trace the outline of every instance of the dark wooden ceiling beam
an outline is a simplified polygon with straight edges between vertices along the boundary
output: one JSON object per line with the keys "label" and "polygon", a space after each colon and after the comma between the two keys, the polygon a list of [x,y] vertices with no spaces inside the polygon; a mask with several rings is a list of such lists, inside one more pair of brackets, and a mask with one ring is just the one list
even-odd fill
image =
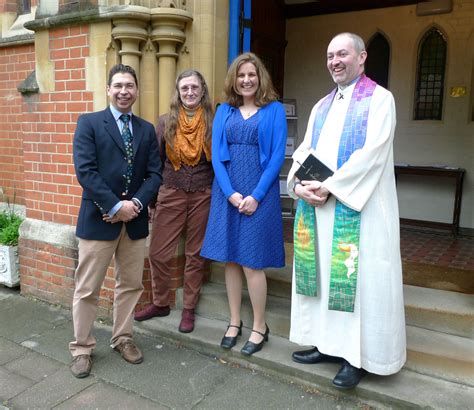
{"label": "dark wooden ceiling beam", "polygon": [[403,6],[419,3],[424,1],[404,0],[336,0],[320,0],[316,2],[290,5],[285,5],[285,15],[287,19],[303,17],[336,13],[359,11],[364,10],[381,8]]}

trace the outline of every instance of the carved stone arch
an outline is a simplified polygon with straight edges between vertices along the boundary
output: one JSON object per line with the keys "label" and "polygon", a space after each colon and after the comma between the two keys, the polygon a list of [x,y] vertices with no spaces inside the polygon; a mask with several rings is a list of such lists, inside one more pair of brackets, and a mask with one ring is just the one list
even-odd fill
{"label": "carved stone arch", "polygon": [[416,40],[416,44],[419,46],[421,42],[426,36],[430,31],[434,29],[439,31],[443,36],[446,41],[448,42],[449,37],[448,30],[446,29],[442,26],[436,23],[431,23],[429,24],[428,24],[419,32]]}
{"label": "carved stone arch", "polygon": [[[434,28],[440,31],[444,36],[449,46],[449,40],[454,35],[453,30],[448,29],[436,23],[429,23],[422,28],[417,34],[415,39],[413,43],[414,47],[412,51],[412,56],[414,64],[412,67],[415,73],[416,74],[420,44],[423,39],[430,30]],[[414,82],[416,82],[416,76],[414,78]],[[449,48],[448,51],[449,54]]]}
{"label": "carved stone arch", "polygon": [[391,46],[386,36],[381,31],[377,31],[369,40],[367,43],[366,48],[368,56],[365,65],[365,71],[368,77],[372,79],[380,85],[388,89],[389,83],[390,62],[391,52]]}
{"label": "carved stone arch", "polygon": [[443,111],[443,103],[445,92],[445,78],[447,63],[447,52],[448,46],[447,35],[441,28],[436,25],[432,25],[426,29],[418,42],[416,61],[416,76],[413,119],[418,120],[441,120]]}

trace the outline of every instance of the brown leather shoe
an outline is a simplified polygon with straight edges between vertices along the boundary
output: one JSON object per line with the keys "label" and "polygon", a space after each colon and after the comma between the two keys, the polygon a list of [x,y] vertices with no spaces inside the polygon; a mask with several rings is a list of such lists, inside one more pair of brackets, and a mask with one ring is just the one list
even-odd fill
{"label": "brown leather shoe", "polygon": [[170,307],[168,306],[157,306],[153,304],[149,305],[143,309],[135,313],[134,318],[137,321],[143,321],[148,320],[154,317],[161,317],[168,316],[170,313]]}
{"label": "brown leather shoe", "polygon": [[73,375],[78,378],[84,378],[89,376],[91,371],[92,361],[90,355],[86,354],[81,354],[83,355],[74,356],[72,361],[70,365],[70,369]]}
{"label": "brown leather shoe", "polygon": [[140,350],[132,340],[127,340],[114,347],[114,350],[118,351],[125,360],[130,363],[134,364],[138,364],[143,362],[143,355]]}
{"label": "brown leather shoe", "polygon": [[183,333],[189,333],[193,331],[194,329],[194,324],[195,318],[194,309],[188,309],[184,308],[182,312],[182,318],[178,330]]}

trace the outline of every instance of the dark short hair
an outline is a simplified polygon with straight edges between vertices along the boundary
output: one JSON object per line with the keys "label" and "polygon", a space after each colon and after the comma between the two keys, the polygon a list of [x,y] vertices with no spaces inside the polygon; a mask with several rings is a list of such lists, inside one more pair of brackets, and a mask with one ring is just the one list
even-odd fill
{"label": "dark short hair", "polygon": [[110,69],[108,79],[108,86],[110,86],[111,85],[113,76],[118,73],[127,74],[129,74],[134,78],[136,86],[138,87],[138,81],[137,76],[135,71],[131,66],[122,64],[121,63],[115,65]]}

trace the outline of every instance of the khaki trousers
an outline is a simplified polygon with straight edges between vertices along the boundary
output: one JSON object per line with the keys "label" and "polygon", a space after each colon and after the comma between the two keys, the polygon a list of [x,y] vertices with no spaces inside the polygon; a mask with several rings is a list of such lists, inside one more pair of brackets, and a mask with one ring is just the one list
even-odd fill
{"label": "khaki trousers", "polygon": [[171,262],[175,253],[182,231],[186,235],[185,246],[185,259],[183,295],[183,306],[187,309],[194,309],[198,301],[207,260],[199,256],[204,238],[210,206],[210,188],[203,191],[189,192],[179,189],[173,189],[162,185],[159,192],[153,223],[149,252],[149,259],[151,268],[153,303],[157,306],[168,306],[170,302],[170,274]]}
{"label": "khaki trousers", "polygon": [[133,315],[134,309],[143,291],[142,281],[146,239],[132,240],[128,237],[124,224],[121,232],[118,238],[112,241],[103,241],[79,239],[79,260],[75,275],[75,288],[72,311],[75,341],[69,343],[69,349],[72,355],[90,354],[96,345],[96,340],[92,334],[93,324],[96,318],[100,290],[110,263],[113,256],[115,264],[115,282],[113,312],[113,325],[111,343],[112,348],[126,340],[132,339],[133,327]]}

